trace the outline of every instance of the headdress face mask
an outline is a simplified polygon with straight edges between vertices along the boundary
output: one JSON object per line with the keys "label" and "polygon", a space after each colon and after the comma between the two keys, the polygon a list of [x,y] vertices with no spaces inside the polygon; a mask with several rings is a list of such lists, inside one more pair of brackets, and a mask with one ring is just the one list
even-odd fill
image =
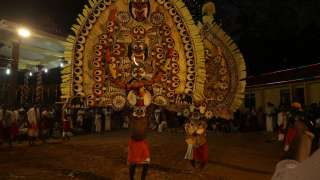
{"label": "headdress face mask", "polygon": [[141,22],[145,20],[146,20],[149,15],[150,9],[150,4],[149,0],[131,0],[129,4],[129,6],[130,12],[132,16],[136,21]]}

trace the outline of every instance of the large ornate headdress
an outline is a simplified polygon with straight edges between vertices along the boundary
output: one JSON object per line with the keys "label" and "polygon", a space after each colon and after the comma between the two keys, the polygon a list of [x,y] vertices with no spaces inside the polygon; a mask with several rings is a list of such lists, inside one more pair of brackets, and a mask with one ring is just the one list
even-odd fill
{"label": "large ornate headdress", "polygon": [[[183,1],[147,0],[89,0],[90,7],[86,6],[77,19],[78,24],[72,26],[75,35],[69,36],[66,45],[65,59],[70,63],[62,70],[62,78],[63,82],[61,86],[62,98],[66,99],[78,96],[86,98],[88,106],[99,107],[113,106],[117,110],[130,105],[139,112],[144,112],[145,108],[151,103],[163,106],[171,110],[182,111],[192,106],[204,116],[208,114],[214,116],[229,116],[240,104],[243,98],[245,71],[244,62],[240,52],[230,38],[214,22],[207,22],[198,28]],[[203,13],[207,16],[213,13]]]}

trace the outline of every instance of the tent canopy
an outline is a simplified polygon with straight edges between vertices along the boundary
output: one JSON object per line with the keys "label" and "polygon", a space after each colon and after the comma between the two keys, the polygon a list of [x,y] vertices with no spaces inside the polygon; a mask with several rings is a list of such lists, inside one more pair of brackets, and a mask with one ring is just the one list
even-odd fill
{"label": "tent canopy", "polygon": [[[0,18],[0,68],[6,68],[12,59],[12,43],[20,43],[19,70],[23,70],[25,69],[30,70],[34,70],[38,65],[42,65],[46,68],[51,69],[59,66],[62,61],[63,63],[64,55],[64,41],[65,37],[63,37],[52,34],[47,33],[37,29],[33,29],[29,27],[21,25]],[[19,28],[27,28],[30,32],[30,37],[24,38],[19,36],[18,33]]]}

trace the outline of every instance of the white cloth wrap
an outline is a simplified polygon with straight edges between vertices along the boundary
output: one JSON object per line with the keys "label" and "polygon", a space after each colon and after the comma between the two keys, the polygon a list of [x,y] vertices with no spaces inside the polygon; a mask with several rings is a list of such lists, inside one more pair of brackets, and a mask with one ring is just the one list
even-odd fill
{"label": "white cloth wrap", "polygon": [[185,155],[185,159],[188,160],[193,160],[193,145],[192,144],[188,144],[187,151]]}

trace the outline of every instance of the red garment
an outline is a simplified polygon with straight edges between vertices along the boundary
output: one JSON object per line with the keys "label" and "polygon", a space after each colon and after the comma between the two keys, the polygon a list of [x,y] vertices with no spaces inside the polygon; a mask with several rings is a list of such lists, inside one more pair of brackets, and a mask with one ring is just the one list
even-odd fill
{"label": "red garment", "polygon": [[294,128],[289,128],[285,138],[285,145],[287,145],[291,144],[292,140],[293,140],[297,133],[297,130]]}
{"label": "red garment", "polygon": [[137,102],[136,106],[140,107],[144,106],[144,100],[142,99],[138,99]]}
{"label": "red garment", "polygon": [[199,161],[203,163],[208,163],[208,143],[206,143],[198,147],[194,147],[193,150],[193,159],[197,161]]}
{"label": "red garment", "polygon": [[63,131],[67,132],[70,131],[71,127],[70,126],[70,121],[66,119],[64,119],[63,124]]}
{"label": "red garment", "polygon": [[144,93],[138,92],[137,94],[138,98],[137,96],[137,101],[136,106],[142,107],[143,105],[144,107]]}
{"label": "red garment", "polygon": [[284,124],[281,124],[279,127],[278,133],[281,134],[283,134],[285,130],[284,129]]}
{"label": "red garment", "polygon": [[31,123],[28,128],[33,130],[37,130],[38,128],[37,124],[35,123]]}
{"label": "red garment", "polygon": [[137,141],[130,139],[128,145],[128,163],[131,164],[139,164],[148,163],[149,160],[150,162],[150,154],[148,145],[146,141],[145,140],[139,141]]}
{"label": "red garment", "polygon": [[10,129],[10,134],[12,138],[15,138],[18,134],[19,130],[17,124],[15,123],[13,124],[12,125]]}

